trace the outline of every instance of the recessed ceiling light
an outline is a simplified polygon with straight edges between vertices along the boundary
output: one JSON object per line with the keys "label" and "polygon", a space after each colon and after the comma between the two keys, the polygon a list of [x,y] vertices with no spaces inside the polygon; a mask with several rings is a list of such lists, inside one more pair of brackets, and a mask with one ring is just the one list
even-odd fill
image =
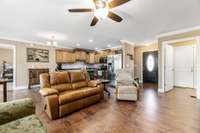
{"label": "recessed ceiling light", "polygon": [[91,43],[94,41],[91,39],[88,41]]}
{"label": "recessed ceiling light", "polygon": [[111,47],[110,43],[109,45],[108,43],[107,47]]}
{"label": "recessed ceiling light", "polygon": [[79,47],[80,45],[80,43],[78,43],[75,45]]}
{"label": "recessed ceiling light", "polygon": [[145,43],[145,46],[150,46],[150,43]]}
{"label": "recessed ceiling light", "polygon": [[94,48],[97,50],[98,50],[98,48]]}

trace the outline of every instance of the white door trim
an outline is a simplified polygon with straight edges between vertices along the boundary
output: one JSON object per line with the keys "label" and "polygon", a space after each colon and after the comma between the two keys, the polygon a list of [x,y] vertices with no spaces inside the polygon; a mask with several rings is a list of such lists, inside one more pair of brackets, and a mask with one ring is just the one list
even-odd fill
{"label": "white door trim", "polygon": [[[196,52],[197,57],[196,55],[196,71],[195,69],[196,73],[196,78],[195,76],[196,79],[197,84],[196,82],[197,91],[197,99],[200,99],[200,82],[197,81],[200,81],[200,55],[197,55],[197,52],[199,52],[200,50],[200,37],[197,37],[197,44],[196,48],[197,49]],[[197,51],[198,50],[199,48],[199,51]]]}
{"label": "white door trim", "polygon": [[0,47],[11,49],[13,50],[13,89],[12,87],[13,91],[16,87],[16,46],[14,45],[4,44],[0,44]]}
{"label": "white door trim", "polygon": [[[162,60],[161,65],[162,72],[161,70],[162,78],[161,82],[160,80],[161,84],[160,83],[161,87],[159,88],[159,92],[166,92],[165,89],[165,45],[173,43],[186,41],[195,40],[197,41],[197,45],[199,45],[200,47],[200,36],[196,37],[192,37],[188,38],[178,39],[167,41],[162,42],[161,46],[162,50],[161,48],[162,53],[161,60]],[[200,82],[197,89],[197,94],[200,100]],[[198,79],[196,80],[200,79],[200,76],[196,76],[198,77],[194,77]],[[200,75],[200,74],[196,74],[196,75]],[[198,60],[194,61],[197,62],[197,61]]]}
{"label": "white door trim", "polygon": [[[172,81],[170,83],[168,80],[168,83],[165,79],[164,84],[164,91],[166,92],[172,90],[174,87],[174,50],[173,46],[170,45],[166,45],[165,43],[164,48],[164,54],[165,52],[164,61],[164,65],[165,63],[164,68],[164,76],[165,74],[164,78],[166,79],[168,73],[168,77],[170,72],[171,72]],[[168,49],[169,50],[170,47],[170,50],[173,50],[169,52],[172,52],[172,56],[170,57],[168,57],[166,56],[167,50],[169,53]],[[167,66],[166,62],[170,60],[168,59],[171,58],[172,63],[171,64],[170,66],[169,65],[168,67],[169,63]],[[166,47],[168,46],[168,48]],[[168,68],[170,67],[170,69]]]}
{"label": "white door trim", "polygon": [[156,35],[157,40],[159,38],[160,38],[168,36],[172,36],[173,35],[185,33],[194,31],[195,30],[199,30],[200,28],[200,24],[199,26],[188,28],[180,30],[172,31],[173,32],[162,33],[158,35]]}

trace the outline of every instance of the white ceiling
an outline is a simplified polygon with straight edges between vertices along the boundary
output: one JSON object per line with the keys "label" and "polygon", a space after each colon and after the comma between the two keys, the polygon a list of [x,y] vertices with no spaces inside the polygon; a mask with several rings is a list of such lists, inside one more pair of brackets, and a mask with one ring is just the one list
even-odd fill
{"label": "white ceiling", "polygon": [[[68,8],[87,7],[93,7],[92,0],[0,0],[0,37],[13,38],[20,40],[24,40],[38,42],[47,42],[51,35],[55,35],[56,38],[59,44],[71,47],[76,47],[75,43],[80,43],[82,48],[86,48],[93,49],[97,47],[100,48],[105,48],[109,44],[116,46],[120,44],[120,40],[126,40],[137,43],[137,42],[150,41],[155,40],[155,36],[161,33],[187,28],[194,27],[200,24],[200,0],[134,0],[122,6],[113,9],[113,11],[123,17],[124,21],[121,23],[116,23],[108,19],[101,21],[94,27],[89,27],[92,19],[93,13],[70,14],[67,10]],[[89,43],[88,39],[93,39],[94,43]]]}

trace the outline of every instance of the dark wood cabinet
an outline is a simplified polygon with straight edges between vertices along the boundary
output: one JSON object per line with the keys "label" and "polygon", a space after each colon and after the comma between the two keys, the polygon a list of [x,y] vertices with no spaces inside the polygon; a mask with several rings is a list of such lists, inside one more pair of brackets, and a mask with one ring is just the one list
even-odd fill
{"label": "dark wood cabinet", "polygon": [[47,73],[49,73],[49,69],[48,68],[46,69],[29,69],[29,83],[28,88],[31,89],[31,86],[34,85],[39,85],[40,83],[40,74]]}

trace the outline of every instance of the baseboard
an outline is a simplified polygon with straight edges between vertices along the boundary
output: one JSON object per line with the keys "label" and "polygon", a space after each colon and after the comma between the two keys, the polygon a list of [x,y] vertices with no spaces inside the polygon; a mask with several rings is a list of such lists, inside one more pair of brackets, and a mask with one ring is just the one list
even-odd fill
{"label": "baseboard", "polygon": [[178,86],[174,86],[174,88],[178,88],[185,89],[196,89],[194,88],[188,87]]}
{"label": "baseboard", "polygon": [[200,90],[197,90],[197,99],[200,99]]}
{"label": "baseboard", "polygon": [[[26,86],[19,86],[15,87],[14,91],[15,90],[27,90],[28,89],[28,85],[24,85]],[[39,85],[35,85],[31,86],[31,88],[37,88],[41,86]]]}
{"label": "baseboard", "polygon": [[12,90],[24,90],[28,89],[28,85],[26,86],[19,86],[15,87],[16,88]]}
{"label": "baseboard", "polygon": [[165,93],[164,89],[159,88],[158,91],[160,93]]}

